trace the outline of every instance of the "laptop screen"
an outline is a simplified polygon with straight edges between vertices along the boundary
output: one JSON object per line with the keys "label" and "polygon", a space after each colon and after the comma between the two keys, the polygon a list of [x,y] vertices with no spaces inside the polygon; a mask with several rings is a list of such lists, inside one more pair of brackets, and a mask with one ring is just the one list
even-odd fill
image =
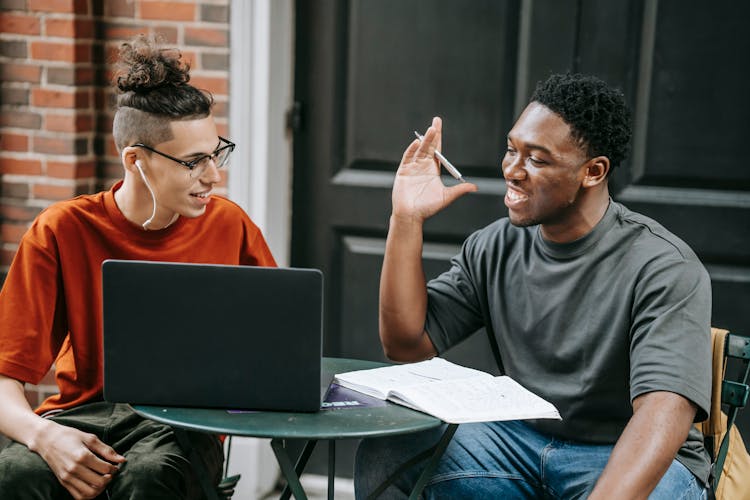
{"label": "laptop screen", "polygon": [[103,296],[104,396],[107,401],[152,405],[296,411],[318,411],[321,403],[321,370],[323,303],[323,277],[320,271],[312,269],[280,268],[115,260],[108,260],[102,264]]}

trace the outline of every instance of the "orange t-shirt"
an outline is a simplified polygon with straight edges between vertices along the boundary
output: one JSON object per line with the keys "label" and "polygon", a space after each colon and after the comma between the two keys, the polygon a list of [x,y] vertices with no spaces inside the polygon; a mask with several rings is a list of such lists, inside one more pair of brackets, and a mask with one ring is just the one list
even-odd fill
{"label": "orange t-shirt", "polygon": [[60,393],[49,398],[35,411],[39,414],[56,409],[65,409],[88,402],[101,400],[103,383],[102,358],[102,303],[101,264],[106,259],[120,259],[267,266],[276,265],[262,234],[240,207],[225,198],[213,196],[203,215],[193,219],[181,217],[165,230],[146,231],[126,219],[114,202],[114,193],[121,185],[121,181],[109,191],[79,197],[52,205],[39,215],[23,238],[0,293],[0,373],[23,382],[37,384],[55,362],[56,380]]}

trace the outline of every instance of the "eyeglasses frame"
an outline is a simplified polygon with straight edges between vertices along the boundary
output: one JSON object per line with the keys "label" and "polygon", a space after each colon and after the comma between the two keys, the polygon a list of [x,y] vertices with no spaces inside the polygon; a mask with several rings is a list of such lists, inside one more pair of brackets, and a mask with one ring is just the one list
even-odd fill
{"label": "eyeglasses frame", "polygon": [[233,152],[236,144],[223,137],[219,136],[217,137],[227,145],[219,147],[211,153],[199,157],[191,161],[182,160],[157,150],[152,147],[142,143],[133,144],[132,147],[140,147],[178,163],[192,171],[196,167],[198,163],[202,161],[206,158],[210,158],[213,160],[221,152],[229,148],[230,149],[229,153]]}

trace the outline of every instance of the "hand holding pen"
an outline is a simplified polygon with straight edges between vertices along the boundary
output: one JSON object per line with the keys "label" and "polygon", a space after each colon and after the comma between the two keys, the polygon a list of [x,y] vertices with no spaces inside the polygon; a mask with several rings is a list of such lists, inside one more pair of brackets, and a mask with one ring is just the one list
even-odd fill
{"label": "hand holding pen", "polygon": [[[465,181],[459,171],[439,152],[442,133],[442,120],[436,116],[424,135],[412,141],[405,151],[394,182],[392,197],[393,209],[393,216],[401,220],[422,221],[430,217],[450,204],[461,195],[478,190],[475,184]],[[440,163],[456,178],[462,182],[451,186],[446,186],[440,176]]]}
{"label": "hand holding pen", "polygon": [[[435,150],[435,155],[439,161],[454,178],[462,182],[466,182],[461,173],[452,164],[439,150]],[[424,137],[416,131],[414,131],[415,136],[422,142]]]}

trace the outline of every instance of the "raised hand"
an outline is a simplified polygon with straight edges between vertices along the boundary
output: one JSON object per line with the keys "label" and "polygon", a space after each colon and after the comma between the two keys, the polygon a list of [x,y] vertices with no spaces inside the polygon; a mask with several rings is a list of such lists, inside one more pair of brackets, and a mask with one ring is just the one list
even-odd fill
{"label": "raised hand", "polygon": [[431,125],[425,133],[422,142],[416,139],[408,146],[403,155],[401,163],[397,172],[392,194],[393,216],[400,219],[422,222],[441,210],[466,193],[476,191],[477,187],[470,183],[463,183],[449,187],[445,186],[440,177],[440,165],[435,156],[435,151],[441,149],[442,123],[440,117],[434,117]]}
{"label": "raised hand", "polygon": [[48,421],[48,427],[34,449],[47,463],[60,482],[75,499],[91,499],[101,494],[114,477],[118,470],[118,465],[124,462],[125,458],[121,456],[113,449],[101,441],[94,435]]}

